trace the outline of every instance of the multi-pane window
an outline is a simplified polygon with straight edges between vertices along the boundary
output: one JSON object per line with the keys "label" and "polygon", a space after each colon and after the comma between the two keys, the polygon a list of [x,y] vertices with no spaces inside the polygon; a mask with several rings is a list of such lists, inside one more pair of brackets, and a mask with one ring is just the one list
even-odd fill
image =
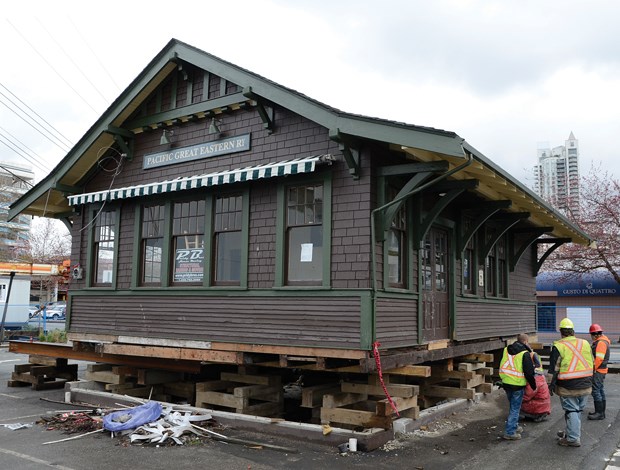
{"label": "multi-pane window", "polygon": [[537,331],[544,332],[556,332],[556,302],[539,302],[537,306]]}
{"label": "multi-pane window", "polygon": [[229,196],[219,196],[215,198],[213,230],[214,269],[214,283],[222,285],[239,285],[241,275],[242,213],[242,195],[231,195]]}
{"label": "multi-pane window", "polygon": [[94,262],[95,266],[93,279],[94,285],[101,286],[112,286],[115,249],[115,234],[116,212],[115,210],[100,211],[96,216],[94,240]]}
{"label": "multi-pane window", "polygon": [[496,244],[497,252],[497,261],[498,265],[497,282],[497,295],[501,297],[507,296],[507,274],[506,251],[506,242],[503,237],[498,240]]}
{"label": "multi-pane window", "polygon": [[486,294],[489,296],[507,297],[507,272],[506,249],[506,240],[502,237],[497,240],[497,241],[491,249],[486,260]]}
{"label": "multi-pane window", "polygon": [[141,285],[161,285],[164,226],[164,205],[143,206],[142,217],[141,244]]}
{"label": "multi-pane window", "polygon": [[[391,222],[391,226],[387,238],[388,260],[388,278],[389,286],[394,287],[404,287],[406,282],[405,275],[405,265],[406,233],[406,206],[404,203],[395,215]],[[392,200],[397,196],[397,191],[393,189],[389,191],[390,200]]]}
{"label": "multi-pane window", "polygon": [[474,241],[474,237],[472,237],[467,244],[463,253],[462,262],[463,292],[467,294],[475,294],[475,280],[476,270],[474,262],[475,258]]}
{"label": "multi-pane window", "polygon": [[204,276],[204,262],[205,258],[204,247],[205,201],[201,200],[192,200],[194,201],[176,202],[173,206],[172,241],[173,250],[172,283],[185,285],[192,284],[198,285],[202,284]]}
{"label": "multi-pane window", "polygon": [[323,277],[323,184],[289,187],[287,191],[287,211],[286,222],[287,284],[321,285]]}
{"label": "multi-pane window", "polygon": [[421,251],[422,290],[427,291],[447,292],[448,286],[447,281],[448,277],[448,243],[447,234],[441,230],[430,230],[425,237],[424,242],[424,247]]}

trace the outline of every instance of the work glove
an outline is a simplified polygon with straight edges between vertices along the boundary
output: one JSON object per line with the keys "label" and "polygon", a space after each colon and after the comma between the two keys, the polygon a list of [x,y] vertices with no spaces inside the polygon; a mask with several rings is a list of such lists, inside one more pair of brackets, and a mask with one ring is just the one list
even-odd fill
{"label": "work glove", "polygon": [[553,380],[549,385],[549,390],[550,396],[553,396],[555,393],[556,384]]}

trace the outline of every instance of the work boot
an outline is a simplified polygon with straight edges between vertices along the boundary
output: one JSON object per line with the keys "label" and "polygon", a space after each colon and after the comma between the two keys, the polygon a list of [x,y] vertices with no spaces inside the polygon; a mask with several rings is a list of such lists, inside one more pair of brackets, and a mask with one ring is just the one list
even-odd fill
{"label": "work boot", "polygon": [[557,431],[557,437],[561,438],[565,438],[566,436],[566,435],[565,431]]}
{"label": "work boot", "polygon": [[517,433],[511,435],[507,434],[505,434],[501,437],[505,440],[519,440],[522,438],[521,434]]}
{"label": "work boot", "polygon": [[565,438],[562,438],[558,440],[558,444],[562,446],[576,447],[580,447],[581,446],[580,441],[570,441]]}
{"label": "work boot", "polygon": [[589,414],[588,416],[588,420],[601,420],[605,418],[604,410],[602,401],[595,401],[594,403],[595,409],[595,413],[591,415]]}

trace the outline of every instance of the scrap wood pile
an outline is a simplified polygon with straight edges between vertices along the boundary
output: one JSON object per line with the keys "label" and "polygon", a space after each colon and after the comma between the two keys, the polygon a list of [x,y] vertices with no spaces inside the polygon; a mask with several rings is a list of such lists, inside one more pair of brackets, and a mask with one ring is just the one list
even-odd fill
{"label": "scrap wood pile", "polygon": [[224,437],[205,428],[214,424],[211,415],[192,412],[175,410],[172,406],[162,407],[158,402],[148,402],[139,406],[117,410],[103,410],[99,408],[90,410],[60,411],[53,415],[43,416],[37,423],[45,426],[49,430],[59,430],[66,434],[85,433],[78,436],[52,442],[54,443],[87,435],[106,430],[128,439],[130,443],[142,444],[171,445],[181,445],[214,435]]}

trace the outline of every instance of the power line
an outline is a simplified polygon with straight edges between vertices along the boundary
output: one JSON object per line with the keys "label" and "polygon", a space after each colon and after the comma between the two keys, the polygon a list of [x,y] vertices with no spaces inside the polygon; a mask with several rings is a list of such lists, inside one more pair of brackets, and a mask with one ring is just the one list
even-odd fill
{"label": "power line", "polygon": [[34,186],[32,183],[25,179],[14,173],[10,170],[4,166],[0,164],[0,168],[1,168],[10,174],[15,178],[23,182],[28,185],[32,188]]}
{"label": "power line", "polygon": [[[44,137],[59,148],[64,152],[68,151],[68,147],[64,144],[65,148],[61,147],[59,144],[51,139],[32,124],[25,119],[21,116],[13,109],[7,105],[7,104],[0,100],[0,103],[4,105],[6,107],[12,112],[38,132]],[[0,95],[4,96],[6,95],[3,95],[0,91]],[[55,138],[58,140],[56,137]]]}
{"label": "power line", "polygon": [[93,88],[101,97],[106,105],[109,104],[109,101],[101,92],[96,86],[86,75],[80,67],[67,53],[62,46],[52,35],[48,30],[40,19],[38,19],[41,26],[64,54],[75,67],[88,82]]}
{"label": "power line", "polygon": [[75,89],[55,68],[28,40],[11,22],[9,19],[6,20],[15,30],[26,42],[56,74],[81,100],[97,114],[100,113]]}
{"label": "power line", "polygon": [[[8,139],[9,143],[5,142],[4,140],[0,139],[0,143],[2,143],[7,147],[12,150],[19,155],[23,157],[31,163],[36,166],[43,171],[47,173],[49,172],[49,170],[42,168],[37,162],[32,160],[31,157],[19,150],[12,146],[12,145],[16,145]],[[6,139],[6,137],[2,134],[0,134],[2,138]]]}
{"label": "power line", "polygon": [[10,90],[3,84],[1,82],[0,85],[21,103],[52,129],[61,137],[65,140],[66,144],[70,147],[72,147],[73,143],[57,129],[50,123],[40,115],[33,109]]}
{"label": "power line", "polygon": [[69,21],[72,25],[80,37],[82,41],[91,52],[103,70],[114,84],[119,92],[122,88],[117,84],[113,77],[99,58],[94,50],[90,46],[86,39],[81,33],[77,27],[69,17]]}
{"label": "power line", "polygon": [[[43,158],[35,151],[30,148],[7,130],[0,126],[0,130],[7,134],[15,141],[16,141],[28,150],[30,154],[30,156],[45,167],[45,171],[49,172],[51,170],[47,166]],[[0,135],[3,135],[6,139],[11,141],[15,146],[15,143],[0,131]],[[20,148],[21,150],[26,151],[21,146]]]}

